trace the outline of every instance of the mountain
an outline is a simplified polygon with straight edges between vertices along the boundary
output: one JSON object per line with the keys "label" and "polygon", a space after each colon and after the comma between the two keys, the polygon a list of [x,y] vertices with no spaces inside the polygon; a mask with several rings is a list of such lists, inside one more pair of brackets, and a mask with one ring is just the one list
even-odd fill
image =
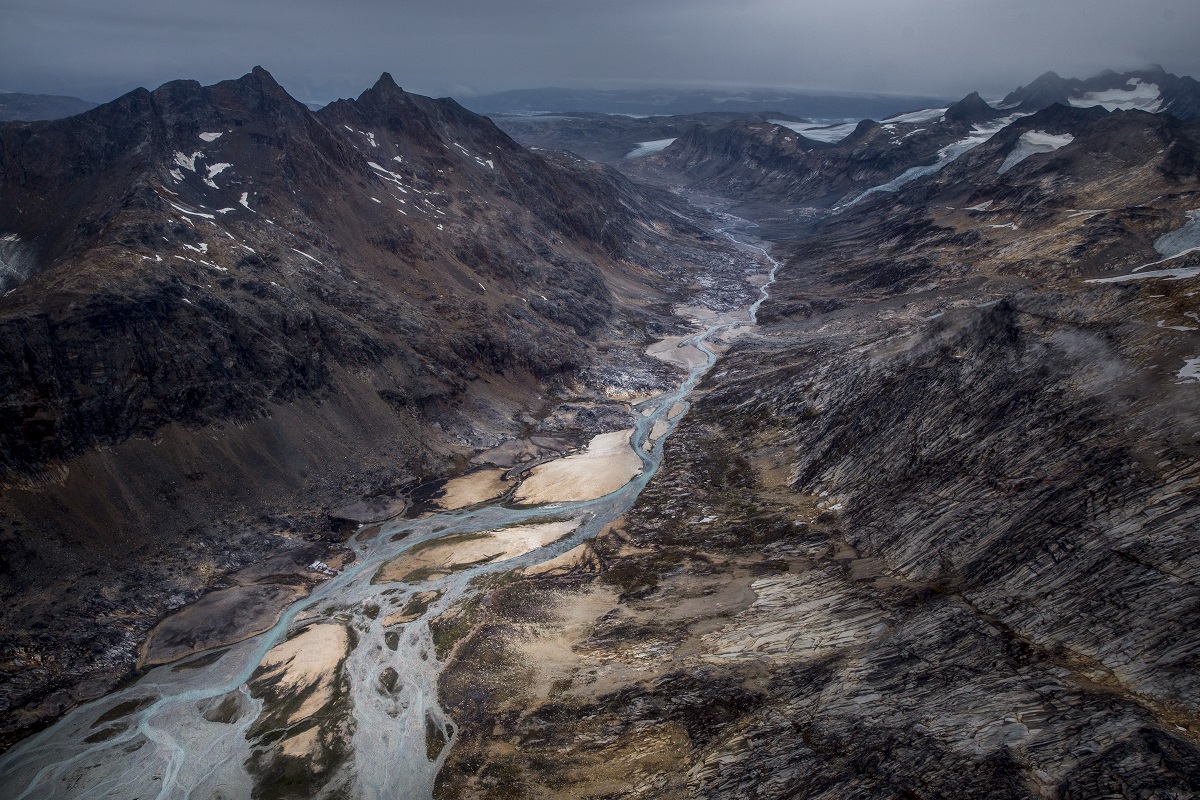
{"label": "mountain", "polygon": [[953,124],[979,124],[988,122],[1005,116],[1004,112],[990,106],[976,91],[948,107],[941,120]]}
{"label": "mountain", "polygon": [[851,201],[865,191],[884,184],[920,167],[932,167],[951,154],[1000,128],[1000,114],[974,94],[946,109],[931,109],[899,115],[877,122],[867,119],[833,139],[809,139],[824,132],[810,125],[734,122],[719,126],[696,126],[654,155],[629,163],[625,171],[647,179],[730,198],[744,204],[798,204],[823,209]]}
{"label": "mountain", "polygon": [[1161,66],[1155,65],[1147,69],[1120,73],[1109,71],[1085,80],[1062,78],[1052,71],[1045,73],[1026,86],[1020,87],[1007,95],[1000,104],[1000,108],[1028,112],[1035,111],[1055,103],[1080,107],[1102,106],[1109,110],[1130,110],[1134,109],[1171,114],[1186,121],[1200,119],[1200,82],[1189,76],[1180,77],[1166,72]]}
{"label": "mountain", "polygon": [[772,110],[805,118],[829,119],[860,118],[880,118],[914,109],[944,105],[940,99],[920,96],[817,92],[768,89],[678,89],[582,90],[544,88],[462,97],[461,102],[467,107],[480,113],[495,114],[562,112],[586,112],[635,115],[684,115],[709,112],[748,113]]}
{"label": "mountain", "polygon": [[604,163],[616,163],[626,158],[634,158],[652,152],[697,125],[706,127],[732,123],[741,120],[752,122],[782,121],[804,122],[784,112],[709,112],[695,114],[637,117],[615,114],[581,113],[505,115],[493,114],[489,117],[503,130],[523,145],[540,149],[567,150],[593,161]]}
{"label": "mountain", "polygon": [[96,103],[74,97],[13,92],[0,92],[0,121],[20,120],[24,121],[45,120],[54,120],[79,114],[96,107]]}
{"label": "mountain", "polygon": [[[528,574],[483,592],[475,628],[441,678],[441,698],[461,727],[438,782],[439,798],[486,796],[499,780],[510,794],[596,796],[635,784],[654,797],[984,798],[1194,796],[1200,788],[1200,632],[1193,624],[1200,567],[1198,360],[1200,125],[1167,115],[1054,105],[1013,122],[939,170],[789,230],[779,222],[773,256],[782,262],[754,335],[739,337],[702,383],[695,403],[668,444],[662,468],[620,524],[590,544],[596,560]],[[756,142],[785,135],[764,126]]]}
{"label": "mountain", "polygon": [[[5,737],[52,717],[71,704],[100,693],[129,671],[146,631],[161,615],[201,595],[247,564],[291,552],[289,584],[311,584],[313,560],[337,556],[340,528],[402,512],[404,488],[466,467],[479,450],[510,441],[547,452],[567,447],[628,398],[671,379],[664,365],[640,356],[651,336],[676,329],[670,305],[698,292],[750,292],[722,255],[727,245],[700,229],[680,201],[574,157],[531,153],[458,103],[406,94],[387,74],[361,95],[314,112],[290,97],[264,69],[207,87],[190,80],[139,90],[67,120],[0,124],[0,286],[0,629]],[[565,429],[545,428],[537,446],[528,445],[532,428],[566,397],[594,409]],[[708,288],[688,289],[702,273]]]}
{"label": "mountain", "polygon": [[[534,797],[962,798],[968,800],[1194,797],[1200,790],[1200,438],[1200,121],[1103,104],[1160,101],[1119,75],[1076,96],[1048,78],[1032,94],[1067,98],[1038,108],[994,108],[980,98],[836,126],[750,117],[697,118],[657,152],[600,166],[563,152],[529,152],[458,103],[406,94],[386,74],[361,96],[311,112],[260,71],[212,87],[181,80],[64,121],[0,125],[1,381],[0,634],[6,743],[129,676],[130,682],[0,756],[0,792],[18,796],[136,795]],[[601,151],[644,128],[576,114],[562,132]]]}

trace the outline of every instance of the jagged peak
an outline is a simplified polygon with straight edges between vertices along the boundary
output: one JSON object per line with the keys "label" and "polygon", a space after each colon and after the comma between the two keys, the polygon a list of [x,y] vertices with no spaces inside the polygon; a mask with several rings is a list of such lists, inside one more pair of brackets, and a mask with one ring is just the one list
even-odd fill
{"label": "jagged peak", "polygon": [[881,126],[879,122],[871,119],[864,119],[859,122],[855,128],[842,142],[852,142],[857,141],[865,136],[871,131]]}
{"label": "jagged peak", "polygon": [[950,106],[945,113],[944,118],[946,122],[979,122],[998,116],[999,112],[991,106],[976,92],[972,92],[964,98]]}
{"label": "jagged peak", "polygon": [[283,88],[269,72],[260,65],[256,65],[250,72],[240,78],[236,79],[235,82],[245,85],[251,85],[260,87],[264,89],[276,90],[287,93]]}
{"label": "jagged peak", "polygon": [[379,78],[371,88],[372,90],[383,91],[394,91],[403,92],[403,89],[396,82],[390,72],[384,71]]}
{"label": "jagged peak", "polygon": [[399,100],[408,100],[412,97],[398,85],[390,73],[385,71],[380,76],[373,85],[361,92],[357,98],[351,102],[356,104],[364,102],[378,104],[385,104]]}

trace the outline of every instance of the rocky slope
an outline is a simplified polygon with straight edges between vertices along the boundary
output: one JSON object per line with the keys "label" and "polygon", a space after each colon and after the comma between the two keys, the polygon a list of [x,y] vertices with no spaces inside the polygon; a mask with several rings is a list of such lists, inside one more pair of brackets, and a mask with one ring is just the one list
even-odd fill
{"label": "rocky slope", "polygon": [[740,212],[759,217],[756,207],[796,205],[811,209],[825,209],[850,202],[869,189],[909,175],[905,173],[925,167],[930,169],[1002,127],[1004,114],[989,106],[975,93],[944,110],[936,109],[904,115],[879,122],[864,119],[850,134],[835,142],[813,140],[785,126],[769,123],[734,122],[723,126],[696,126],[657,154],[631,163],[626,169],[632,174],[681,189],[737,200]]}
{"label": "rocky slope", "polygon": [[[602,409],[666,380],[662,370],[636,357],[648,335],[671,329],[670,304],[690,293],[748,292],[721,242],[688,221],[677,201],[574,158],[530,154],[485,120],[453,103],[406,94],[385,74],[372,89],[313,114],[259,68],[242,78],[206,87],[187,80],[139,91],[65,121],[0,125],[0,598],[3,740],[104,689],[130,668],[138,643],[154,620],[224,581],[234,569],[281,552],[288,554],[277,584],[312,585],[326,567],[306,567],[337,539],[329,517],[351,524],[401,512],[404,487],[466,465],[472,454],[510,439],[521,440],[565,398]],[[365,494],[374,499],[339,511],[337,507]]]}
{"label": "rocky slope", "polygon": [[486,595],[486,614],[442,680],[443,699],[461,725],[460,740],[441,775],[438,796],[931,798],[1193,797],[1200,791],[1200,636],[1196,634],[1200,451],[1195,361],[1200,357],[1200,272],[1193,241],[1200,190],[1200,128],[1169,116],[1056,107],[1022,119],[939,172],[849,208],[775,254],[787,258],[755,336],[740,338],[701,387],[705,393],[668,444],[664,465],[632,511],[571,568],[512,580]]}

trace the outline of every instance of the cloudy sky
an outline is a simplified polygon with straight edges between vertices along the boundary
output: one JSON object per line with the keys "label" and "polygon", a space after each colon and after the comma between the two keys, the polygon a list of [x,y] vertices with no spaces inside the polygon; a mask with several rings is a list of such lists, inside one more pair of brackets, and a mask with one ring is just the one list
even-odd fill
{"label": "cloudy sky", "polygon": [[720,85],[961,96],[974,89],[994,98],[1050,69],[1069,77],[1087,77],[1105,68],[1122,70],[1159,62],[1171,72],[1200,76],[1200,3],[1195,0],[641,0],[203,0],[0,0],[0,89],[74,95],[101,102],[138,86],[153,88],[170,79],[193,78],[208,83],[242,75],[257,63],[265,66],[297,99],[319,101],[356,95],[386,69],[406,89],[428,94],[461,96],[507,89],[555,86],[586,88]]}

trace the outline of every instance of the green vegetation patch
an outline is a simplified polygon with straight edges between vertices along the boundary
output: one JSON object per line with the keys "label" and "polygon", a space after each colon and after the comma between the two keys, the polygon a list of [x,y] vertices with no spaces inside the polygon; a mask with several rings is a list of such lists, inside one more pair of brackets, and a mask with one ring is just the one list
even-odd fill
{"label": "green vegetation patch", "polygon": [[393,667],[388,667],[382,671],[379,677],[379,681],[380,685],[386,694],[390,694],[394,693],[397,685],[399,676],[397,671]]}
{"label": "green vegetation patch", "polygon": [[460,602],[430,621],[429,626],[435,649],[435,656],[440,661],[445,659],[453,649],[456,643],[469,634],[482,614],[482,598],[478,595]]}
{"label": "green vegetation patch", "polygon": [[441,590],[437,590],[432,592],[423,592],[413,595],[402,610],[401,614],[405,617],[417,618],[424,614],[430,606],[440,600],[445,592]]}
{"label": "green vegetation patch", "polygon": [[436,723],[432,716],[427,712],[425,717],[426,735],[426,750],[428,760],[435,761],[441,753],[445,746],[447,741],[447,737],[445,732],[440,725]]}

